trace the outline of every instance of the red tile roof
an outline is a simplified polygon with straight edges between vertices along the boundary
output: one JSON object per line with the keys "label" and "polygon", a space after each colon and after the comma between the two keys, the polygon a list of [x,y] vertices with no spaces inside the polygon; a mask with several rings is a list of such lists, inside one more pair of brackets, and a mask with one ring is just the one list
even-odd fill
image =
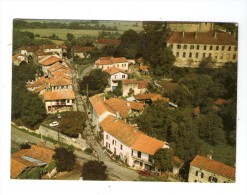
{"label": "red tile roof", "polygon": [[220,175],[230,179],[235,180],[235,168],[227,165],[221,162],[214,160],[207,158],[209,157],[201,156],[197,155],[190,164],[192,166],[208,171],[212,173]]}
{"label": "red tile roof", "polygon": [[106,104],[105,103],[103,99],[103,98],[98,95],[95,95],[91,97],[90,96],[89,100],[92,106],[96,113],[97,113],[98,117],[105,113],[105,112],[109,112],[113,114],[116,114],[115,110],[114,110],[111,108]]}
{"label": "red tile roof", "polygon": [[45,101],[58,100],[64,100],[75,99],[75,95],[74,91],[70,90],[68,91],[48,91],[44,92],[43,97],[44,95],[44,99]]}
{"label": "red tile roof", "polygon": [[72,81],[71,79],[67,79],[62,77],[53,77],[51,78],[50,78],[48,82],[49,82],[51,86],[65,86],[72,85]]}
{"label": "red tile roof", "polygon": [[97,42],[96,43],[101,44],[112,45],[117,46],[122,42],[120,40],[112,39],[99,39],[95,41]]}
{"label": "red tile roof", "polygon": [[27,88],[38,87],[43,85],[47,83],[48,81],[48,79],[44,77],[41,77],[41,78],[31,83],[29,83],[27,84]]}
{"label": "red tile roof", "polygon": [[53,72],[57,71],[57,70],[65,68],[62,64],[63,63],[57,62],[56,63],[52,65],[52,66],[48,68],[48,71],[52,73]]}
{"label": "red tile roof", "polygon": [[137,80],[135,79],[126,79],[122,81],[123,85],[133,84],[137,84]]}
{"label": "red tile roof", "polygon": [[120,72],[127,74],[128,73],[126,73],[122,70],[116,67],[111,67],[109,68],[104,70],[105,72],[111,75],[113,75]]}
{"label": "red tile roof", "polygon": [[111,65],[117,63],[128,63],[128,60],[124,57],[119,57],[115,58],[111,56],[106,56],[108,57],[101,57],[94,63],[97,65]]}
{"label": "red tile roof", "polygon": [[225,99],[220,99],[220,98],[216,100],[215,101],[214,103],[218,105],[223,105],[227,103],[228,101]]}
{"label": "red tile roof", "polygon": [[[191,44],[201,44],[220,45],[237,45],[237,41],[234,38],[234,37],[227,33],[223,32],[216,32],[216,37],[214,37],[214,31],[210,31],[208,32],[173,32],[171,36],[168,38],[166,42],[168,43],[172,43]],[[184,37],[183,38],[183,33],[184,33]]]}
{"label": "red tile roof", "polygon": [[141,81],[137,81],[138,87],[138,89],[142,89],[147,88],[148,84],[148,81],[144,80],[139,80]]}
{"label": "red tile roof", "polygon": [[25,156],[28,157],[38,160],[39,160],[43,162],[49,163],[53,160],[52,157],[53,156],[55,152],[53,150],[46,148],[34,145],[32,145],[30,149],[24,149],[17,152],[11,155],[11,178],[17,178],[27,167],[31,167],[38,166],[38,164],[34,162],[31,162],[21,157]]}
{"label": "red tile roof", "polygon": [[114,98],[110,98],[105,101],[105,105],[106,104],[110,107],[116,111],[118,111],[120,115],[124,118],[126,118],[131,111],[131,110],[135,110],[140,111],[143,109],[144,105],[145,104],[134,102],[130,102],[122,99]]}
{"label": "red tile roof", "polygon": [[154,155],[156,151],[162,148],[165,144],[165,142],[156,139],[148,136],[139,130],[138,130],[121,120],[117,119],[117,120],[112,116],[108,116],[107,118],[103,120],[100,124],[102,128],[102,129],[126,145],[134,150],[142,152],[147,154]]}
{"label": "red tile roof", "polygon": [[33,92],[38,94],[40,92],[45,89],[46,89],[46,85],[43,85],[41,86],[33,91]]}
{"label": "red tile roof", "polygon": [[53,64],[62,60],[62,59],[55,56],[52,56],[47,59],[39,63],[42,65],[45,66],[49,66]]}
{"label": "red tile roof", "polygon": [[90,47],[80,46],[76,46],[73,48],[75,53],[80,53],[89,52],[95,49],[95,47]]}
{"label": "red tile roof", "polygon": [[55,53],[51,52],[37,51],[33,53],[38,56],[43,56],[52,55]]}
{"label": "red tile roof", "polygon": [[162,100],[166,102],[169,102],[169,98],[162,97],[160,94],[138,94],[133,96],[136,98],[134,99],[141,100],[139,101],[144,100],[149,100],[153,101]]}

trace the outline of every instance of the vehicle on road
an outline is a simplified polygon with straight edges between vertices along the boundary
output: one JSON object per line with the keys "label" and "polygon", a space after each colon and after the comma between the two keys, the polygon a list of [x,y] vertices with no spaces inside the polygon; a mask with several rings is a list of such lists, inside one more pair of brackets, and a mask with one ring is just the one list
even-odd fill
{"label": "vehicle on road", "polygon": [[54,127],[59,125],[60,124],[56,121],[54,121],[48,125],[51,127]]}

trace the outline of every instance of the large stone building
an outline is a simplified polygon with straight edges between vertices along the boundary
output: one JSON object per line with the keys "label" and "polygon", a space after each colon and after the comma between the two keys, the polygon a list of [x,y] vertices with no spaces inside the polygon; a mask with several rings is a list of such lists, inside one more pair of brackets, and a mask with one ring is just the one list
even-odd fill
{"label": "large stone building", "polygon": [[189,173],[188,182],[212,183],[231,183],[235,182],[235,168],[227,165],[221,162],[214,160],[210,157],[202,156],[197,155],[190,164],[190,168]]}
{"label": "large stone building", "polygon": [[170,37],[166,41],[166,45],[171,48],[174,56],[176,57],[175,66],[184,67],[197,67],[200,62],[205,58],[210,57],[215,61],[215,67],[219,67],[230,61],[237,62],[237,42],[231,34],[223,32],[210,31],[208,32],[187,32],[181,31],[183,32],[173,32]]}
{"label": "large stone building", "polygon": [[205,32],[210,31],[214,29],[214,23],[210,22],[167,22],[167,27],[171,29],[173,31],[178,31],[195,32]]}

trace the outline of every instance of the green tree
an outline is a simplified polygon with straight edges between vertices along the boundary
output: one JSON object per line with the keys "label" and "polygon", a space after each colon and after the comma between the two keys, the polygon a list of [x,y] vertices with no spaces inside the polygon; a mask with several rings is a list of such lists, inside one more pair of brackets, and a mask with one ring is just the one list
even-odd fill
{"label": "green tree", "polygon": [[55,149],[55,153],[53,157],[54,160],[56,161],[57,169],[58,172],[67,171],[68,171],[72,170],[73,166],[75,163],[75,157],[72,151],[70,151],[63,147],[60,147]]}
{"label": "green tree", "polygon": [[106,172],[107,168],[104,164],[105,163],[101,162],[94,160],[96,161],[90,161],[86,162],[83,166],[82,173],[83,180],[107,180],[108,176]]}
{"label": "green tree", "polygon": [[[67,135],[71,137],[78,137],[79,133],[83,134],[83,130],[86,125],[85,124],[86,120],[86,116],[84,112],[78,112],[80,111],[74,112],[70,111],[72,112],[65,112],[66,116],[61,118],[59,122],[59,128],[61,132],[62,133]],[[71,122],[72,120],[73,122],[73,123]]]}
{"label": "green tree", "polygon": [[117,96],[121,96],[122,94],[122,81],[120,81],[119,80],[118,85],[113,91],[113,93]]}
{"label": "green tree", "polygon": [[199,118],[197,119],[198,124],[199,134],[200,138],[205,140],[208,143],[212,145],[223,144],[227,143],[226,142],[225,132],[224,132],[222,119],[214,112],[210,112],[210,113],[203,115],[205,114],[201,114]]}
{"label": "green tree", "polygon": [[161,149],[156,152],[153,157],[154,161],[154,163],[155,167],[159,169],[163,172],[170,171],[172,171],[173,165],[173,161],[174,153],[172,149],[171,149],[165,148],[167,149]]}
{"label": "green tree", "polygon": [[109,77],[107,73],[102,71],[101,69],[93,69],[89,74],[89,75],[84,77],[82,81],[79,83],[81,92],[83,95],[87,95],[87,87],[88,89],[88,95],[91,96],[96,95],[94,94],[102,93],[107,85],[108,83],[108,77]]}
{"label": "green tree", "polygon": [[128,30],[123,33],[120,39],[121,39],[121,43],[120,44],[116,49],[116,55],[119,56],[123,56],[127,58],[132,59],[136,58],[136,55],[141,52],[141,47],[142,41],[141,43],[141,38],[137,32],[133,30]]}
{"label": "green tree", "polygon": [[66,36],[68,41],[70,41],[70,42],[74,39],[75,39],[74,35],[71,33],[67,33]]}

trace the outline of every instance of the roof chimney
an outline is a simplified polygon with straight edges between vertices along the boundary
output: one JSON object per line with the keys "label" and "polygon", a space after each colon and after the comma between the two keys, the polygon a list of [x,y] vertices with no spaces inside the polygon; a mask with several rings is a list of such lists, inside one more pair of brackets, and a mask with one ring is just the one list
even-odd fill
{"label": "roof chimney", "polygon": [[214,31],[214,38],[218,37],[217,36],[217,31]]}

